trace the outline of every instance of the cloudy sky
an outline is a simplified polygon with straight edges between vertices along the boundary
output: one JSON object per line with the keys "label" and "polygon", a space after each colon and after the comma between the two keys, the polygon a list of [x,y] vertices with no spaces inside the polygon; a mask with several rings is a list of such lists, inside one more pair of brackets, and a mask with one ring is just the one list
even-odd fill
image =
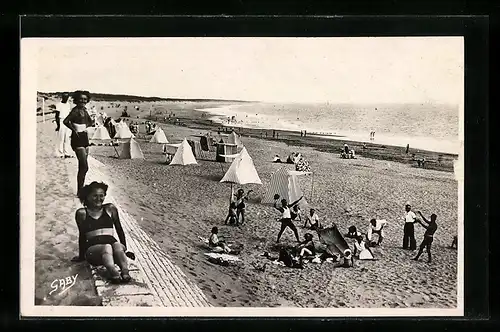
{"label": "cloudy sky", "polygon": [[208,98],[254,100],[283,102],[382,103],[417,102],[460,103],[463,97],[463,39],[459,37],[421,38],[400,38],[149,38],[85,39],[39,39],[28,41],[39,44],[37,80],[39,91],[66,91],[85,89],[93,92],[181,98]]}

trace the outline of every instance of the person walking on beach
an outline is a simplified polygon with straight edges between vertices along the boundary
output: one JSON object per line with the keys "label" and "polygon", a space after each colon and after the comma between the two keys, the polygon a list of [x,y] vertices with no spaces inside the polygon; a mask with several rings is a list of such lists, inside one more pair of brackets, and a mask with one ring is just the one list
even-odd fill
{"label": "person walking on beach", "polygon": [[282,207],[278,206],[278,201],[280,197],[277,193],[274,197],[275,201],[274,207],[283,214],[280,220],[281,226],[277,239],[276,243],[279,243],[282,235],[286,228],[289,227],[293,231],[296,238],[297,242],[301,242],[299,237],[297,228],[293,223],[291,216],[291,208],[297,204],[302,200],[303,196],[302,196],[296,201],[288,205],[286,198],[281,200],[281,206]]}
{"label": "person walking on beach", "polygon": [[[96,266],[100,266],[104,265],[111,277],[111,283],[129,282],[131,278],[129,274],[127,255],[133,253],[126,253],[126,241],[124,232],[120,222],[119,214],[117,209],[112,203],[103,204],[107,192],[108,186],[104,183],[94,182],[81,188],[78,196],[84,207],[77,210],[75,216],[79,231],[79,255],[72,259],[73,262],[78,262],[86,260],[90,264]],[[114,236],[114,228],[120,241],[118,242]],[[115,266],[115,262],[120,268],[120,273]]]}
{"label": "person walking on beach", "polygon": [[73,93],[73,99],[76,105],[62,123],[71,130],[71,146],[75,153],[78,160],[77,191],[78,192],[83,188],[85,181],[85,177],[88,170],[88,164],[87,160],[90,142],[88,137],[87,128],[91,126],[92,121],[85,107],[90,99],[90,92],[78,90]]}
{"label": "person walking on beach", "polygon": [[425,218],[420,211],[416,212],[421,216],[422,219],[427,225],[423,223],[420,219],[416,219],[426,230],[424,234],[424,238],[421,244],[418,252],[416,256],[413,260],[417,261],[425,248],[427,252],[428,256],[428,263],[431,263],[432,259],[431,254],[431,247],[433,240],[433,236],[437,229],[437,223],[436,225],[437,214],[431,214],[430,221]]}
{"label": "person walking on beach", "polygon": [[70,148],[71,150],[70,138],[71,140],[71,130],[65,126],[60,126],[60,119],[65,119],[69,114],[71,110],[69,100],[68,102],[69,96],[68,92],[62,95],[61,101],[56,107],[56,122],[57,126],[56,131],[58,131],[57,151],[58,155],[62,158],[67,158],[71,157]]}
{"label": "person walking on beach", "polygon": [[403,218],[405,223],[404,226],[403,249],[415,250],[416,248],[416,242],[414,234],[414,224],[416,221],[416,217],[415,213],[411,210],[411,206],[408,202],[405,206],[406,213],[404,217]]}

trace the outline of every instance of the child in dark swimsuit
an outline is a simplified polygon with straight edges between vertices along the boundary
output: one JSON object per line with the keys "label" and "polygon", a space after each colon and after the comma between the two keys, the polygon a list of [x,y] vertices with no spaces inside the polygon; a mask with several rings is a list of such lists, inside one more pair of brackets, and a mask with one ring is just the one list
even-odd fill
{"label": "child in dark swimsuit", "polygon": [[[84,187],[79,191],[79,197],[84,207],[77,210],[75,216],[76,221],[79,229],[79,255],[71,260],[76,262],[85,260],[90,264],[96,266],[104,265],[111,276],[112,283],[128,282],[132,279],[129,274],[126,250],[126,244],[125,235],[120,222],[117,208],[112,204],[103,204],[106,194],[108,186],[103,183],[94,182]],[[113,235],[114,227],[120,240],[119,243]],[[120,267],[121,273],[115,268],[115,262]]]}
{"label": "child in dark swimsuit", "polygon": [[238,218],[236,210],[237,212],[237,207],[235,202],[232,202],[230,205],[227,217],[226,216],[225,224],[227,225],[228,223],[232,225],[238,225]]}
{"label": "child in dark swimsuit", "polygon": [[86,128],[92,126],[93,122],[85,107],[85,106],[90,100],[90,93],[87,91],[82,91],[78,90],[73,93],[72,97],[76,105],[71,111],[69,115],[64,119],[63,124],[69,128],[72,132],[71,137],[71,146],[77,157],[78,161],[77,188],[78,192],[81,190],[85,182],[85,177],[88,170],[88,166],[87,159],[89,151],[89,146],[90,146],[88,134]]}

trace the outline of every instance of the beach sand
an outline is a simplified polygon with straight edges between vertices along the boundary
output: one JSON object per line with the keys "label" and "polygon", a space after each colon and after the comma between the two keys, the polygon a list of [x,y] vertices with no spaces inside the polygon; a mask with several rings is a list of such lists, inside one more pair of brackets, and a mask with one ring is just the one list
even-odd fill
{"label": "beach sand", "polygon": [[[452,172],[416,168],[408,163],[360,157],[353,160],[340,159],[335,148],[333,154],[316,147],[292,145],[295,141],[275,140],[244,136],[242,140],[253,160],[263,185],[243,185],[244,190],[254,189],[248,205],[246,224],[238,228],[224,225],[231,185],[219,182],[230,165],[215,162],[214,152],[209,160],[198,160],[199,165],[187,166],[167,166],[159,144],[153,144],[139,135],[137,139],[145,155],[145,160],[122,160],[114,158],[114,150],[110,147],[91,147],[91,155],[104,164],[114,176],[113,194],[123,207],[191,279],[200,287],[215,306],[351,307],[390,308],[412,307],[451,308],[456,307],[457,295],[457,251],[447,248],[457,231],[458,185]],[[333,268],[331,263],[309,264],[302,270],[268,264],[264,272],[256,270],[251,264],[270,262],[260,256],[266,251],[276,258],[279,248],[275,241],[280,225],[274,220],[280,214],[270,206],[259,203],[272,173],[284,165],[270,163],[274,155],[286,156],[292,152],[301,152],[310,163],[314,174],[314,191],[311,177],[301,178],[300,183],[307,200],[318,212],[323,224],[335,222],[344,234],[351,224],[364,232],[370,218],[383,218],[389,221],[383,246],[372,249],[378,261],[359,262],[351,269]],[[415,210],[421,210],[427,216],[435,212],[438,216],[438,227],[433,245],[433,264],[427,264],[425,252],[419,263],[411,260],[415,253],[402,250],[404,203],[411,201]],[[243,265],[224,267],[208,262],[204,254],[207,250],[198,237],[208,237],[212,226],[218,226],[220,235],[244,248],[240,255]],[[170,142],[179,142],[185,137],[206,132],[198,128],[210,128],[204,120],[193,120],[203,113],[189,110],[201,105],[174,103],[165,103],[164,108],[174,111],[184,122],[195,125],[196,129],[168,124],[161,125]],[[43,209],[49,210],[45,195],[46,185],[38,184],[37,202],[42,212],[37,218],[38,244],[55,237],[52,230],[49,237],[50,222],[44,220]],[[65,264],[76,249],[62,254],[55,254],[48,243],[45,250],[54,263]],[[294,242],[292,231],[286,230],[282,238],[280,246],[293,246]],[[118,109],[107,108],[107,102],[95,102],[111,116],[118,117]],[[74,211],[70,211],[68,202],[68,215],[63,217],[68,228],[75,227],[71,221]],[[145,111],[130,112],[134,120],[149,113],[144,106]],[[417,224],[415,234],[419,245],[424,229]],[[38,262],[37,274],[45,275],[48,267]],[[67,195],[55,201],[72,200],[72,193],[67,182]],[[302,238],[306,230],[299,227],[299,233]],[[72,236],[72,240],[76,248],[76,235]],[[43,173],[36,181],[43,181]],[[81,291],[91,295],[91,290]],[[64,236],[71,237],[69,230]]]}
{"label": "beach sand", "polygon": [[[78,202],[72,184],[68,172],[69,167],[76,167],[76,158],[66,159],[57,158],[55,154],[56,138],[55,125],[51,123],[53,116],[48,116],[45,124],[38,122],[37,127],[36,190],[35,257],[35,304],[46,305],[72,305],[87,306],[100,305],[100,299],[97,295],[88,266],[82,263],[74,263],[69,260],[78,254],[78,231],[74,216]],[[53,281],[76,275],[78,274],[75,284],[67,291],[63,292],[58,281]]]}

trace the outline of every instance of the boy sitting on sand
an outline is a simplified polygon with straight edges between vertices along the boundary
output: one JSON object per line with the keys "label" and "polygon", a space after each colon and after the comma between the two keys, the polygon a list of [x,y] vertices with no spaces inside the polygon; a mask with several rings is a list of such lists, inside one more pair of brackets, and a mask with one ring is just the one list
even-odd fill
{"label": "boy sitting on sand", "polygon": [[231,202],[229,208],[228,214],[225,221],[226,226],[228,224],[234,225],[234,224],[238,225],[238,218],[236,210],[237,210],[236,202]]}
{"label": "boy sitting on sand", "polygon": [[350,226],[348,229],[348,234],[347,232],[346,237],[351,238],[357,239],[360,235],[361,236],[363,235],[359,232],[358,232],[356,227],[354,226]]}
{"label": "boy sitting on sand", "polygon": [[310,224],[310,229],[313,230],[320,229],[321,227],[318,215],[316,213],[314,208],[312,208],[310,209],[310,213],[306,218],[305,223],[303,227],[303,228],[307,228],[308,224]]}
{"label": "boy sitting on sand", "polygon": [[313,240],[313,235],[309,233],[307,233],[303,236],[305,240],[300,243],[297,247],[297,251],[299,254],[300,259],[306,255],[310,256],[315,255],[315,246]]}

